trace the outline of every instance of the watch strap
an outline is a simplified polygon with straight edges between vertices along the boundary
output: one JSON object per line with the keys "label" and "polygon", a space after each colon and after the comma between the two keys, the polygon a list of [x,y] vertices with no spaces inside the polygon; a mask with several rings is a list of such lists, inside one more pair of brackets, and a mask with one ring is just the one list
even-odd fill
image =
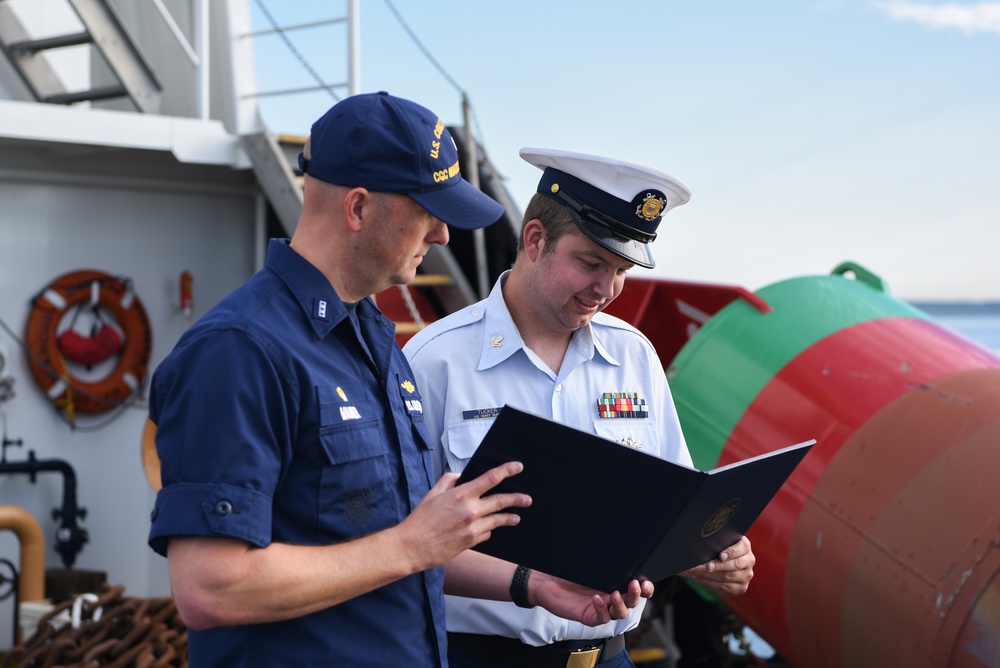
{"label": "watch strap", "polygon": [[511,598],[516,605],[523,608],[530,608],[534,607],[528,600],[528,581],[532,570],[519,564],[515,570],[510,584],[509,591]]}

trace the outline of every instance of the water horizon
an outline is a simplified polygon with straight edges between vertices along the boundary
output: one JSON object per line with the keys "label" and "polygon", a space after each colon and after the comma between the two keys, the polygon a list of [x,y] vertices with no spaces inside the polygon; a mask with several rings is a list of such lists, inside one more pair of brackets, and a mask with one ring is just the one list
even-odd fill
{"label": "water horizon", "polygon": [[996,354],[1000,356],[1000,302],[926,301],[912,301],[907,303],[929,315],[937,322],[982,345]]}

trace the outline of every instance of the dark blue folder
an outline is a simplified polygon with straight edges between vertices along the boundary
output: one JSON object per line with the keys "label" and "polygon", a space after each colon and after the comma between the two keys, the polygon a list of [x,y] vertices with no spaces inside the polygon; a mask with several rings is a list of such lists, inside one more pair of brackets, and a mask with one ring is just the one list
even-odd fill
{"label": "dark blue folder", "polygon": [[459,485],[506,461],[522,461],[525,471],[498,484],[494,492],[518,491],[532,495],[532,506],[515,510],[522,518],[518,526],[495,529],[491,538],[473,549],[606,592],[623,589],[630,580],[642,577],[656,582],[712,559],[743,536],[816,441],[814,439],[705,472],[676,464],[588,433],[505,406],[458,480]]}

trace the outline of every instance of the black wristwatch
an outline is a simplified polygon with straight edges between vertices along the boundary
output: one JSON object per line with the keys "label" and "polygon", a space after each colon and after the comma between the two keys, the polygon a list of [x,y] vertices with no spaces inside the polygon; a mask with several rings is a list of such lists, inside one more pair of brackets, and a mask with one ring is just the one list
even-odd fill
{"label": "black wristwatch", "polygon": [[510,596],[516,605],[523,608],[531,608],[536,607],[528,602],[528,581],[532,570],[520,565],[515,570],[509,589]]}

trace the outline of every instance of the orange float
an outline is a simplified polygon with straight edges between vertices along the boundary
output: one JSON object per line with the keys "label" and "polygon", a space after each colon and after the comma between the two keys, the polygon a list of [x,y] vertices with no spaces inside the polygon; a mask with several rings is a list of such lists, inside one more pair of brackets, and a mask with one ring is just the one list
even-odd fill
{"label": "orange float", "polygon": [[[101,413],[117,407],[135,395],[142,388],[151,352],[151,330],[147,316],[130,280],[94,270],[81,270],[64,274],[51,283],[33,299],[25,336],[29,365],[33,376],[46,395],[72,419],[76,413]],[[90,306],[103,325],[90,337],[84,337],[63,322],[68,314],[75,320],[75,310]],[[73,371],[108,361],[116,357],[111,373],[95,380],[86,379]],[[115,325],[102,320],[107,313],[114,317]]]}

